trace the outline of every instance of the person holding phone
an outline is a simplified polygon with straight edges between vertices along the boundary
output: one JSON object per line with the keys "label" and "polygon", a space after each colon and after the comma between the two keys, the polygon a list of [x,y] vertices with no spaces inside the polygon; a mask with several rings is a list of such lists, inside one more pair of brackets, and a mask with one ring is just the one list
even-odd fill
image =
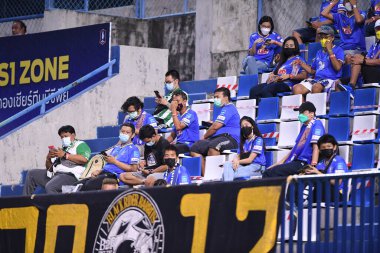
{"label": "person holding phone", "polygon": [[45,164],[46,170],[42,169],[33,169],[28,171],[28,172],[23,190],[23,195],[29,195],[33,194],[37,186],[45,187],[46,193],[50,194],[62,192],[62,185],[73,185],[80,177],[85,168],[85,166],[89,159],[91,154],[91,149],[85,142],[77,139],[76,136],[75,129],[69,125],[61,127],[58,131],[58,135],[60,136],[62,143],[62,147],[57,148],[53,146],[49,146],[49,151],[47,155]]}

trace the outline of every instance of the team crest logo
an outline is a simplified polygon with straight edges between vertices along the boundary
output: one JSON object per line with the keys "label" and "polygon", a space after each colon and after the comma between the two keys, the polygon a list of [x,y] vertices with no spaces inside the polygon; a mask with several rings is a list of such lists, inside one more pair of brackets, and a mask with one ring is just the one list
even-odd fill
{"label": "team crest logo", "polygon": [[342,27],[343,33],[346,34],[352,34],[352,31],[350,26],[346,26],[348,27]]}
{"label": "team crest logo", "polygon": [[102,45],[106,44],[106,35],[107,31],[105,29],[101,29],[103,30],[100,30],[100,35],[99,33],[100,37],[99,40],[99,44]]}
{"label": "team crest logo", "polygon": [[164,252],[164,227],[160,211],[152,198],[144,192],[140,191],[132,190],[123,193],[116,197],[114,201],[110,205],[103,217],[96,236],[93,252],[106,253],[117,253],[121,252],[132,253],[159,253]]}

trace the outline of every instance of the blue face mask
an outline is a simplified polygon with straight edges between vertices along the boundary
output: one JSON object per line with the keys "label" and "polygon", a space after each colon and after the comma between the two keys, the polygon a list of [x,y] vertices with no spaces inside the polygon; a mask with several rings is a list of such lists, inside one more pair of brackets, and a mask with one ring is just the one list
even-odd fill
{"label": "blue face mask", "polygon": [[130,137],[129,136],[129,135],[121,133],[120,132],[119,137],[120,141],[123,143],[129,142],[128,141]]}
{"label": "blue face mask", "polygon": [[172,91],[174,88],[174,82],[170,83],[166,83],[165,86],[168,91]]}
{"label": "blue face mask", "polygon": [[131,119],[135,119],[139,116],[138,115],[137,111],[133,111],[135,112],[128,113],[128,114]]}

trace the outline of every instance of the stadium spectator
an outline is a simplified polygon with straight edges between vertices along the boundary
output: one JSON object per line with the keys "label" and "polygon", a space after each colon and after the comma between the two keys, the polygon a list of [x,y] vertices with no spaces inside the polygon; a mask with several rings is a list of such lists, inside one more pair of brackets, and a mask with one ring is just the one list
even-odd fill
{"label": "stadium spectator", "polygon": [[[190,176],[188,173],[186,168],[178,163],[179,162],[178,151],[175,145],[169,145],[169,146],[165,148],[164,155],[164,162],[167,166],[167,170],[164,173],[163,178],[167,183],[168,184],[173,186],[175,185],[179,185],[190,184],[191,182]],[[152,183],[148,186],[153,186],[157,182],[150,182]]]}
{"label": "stadium spectator", "polygon": [[293,86],[293,94],[306,94],[310,92],[315,93],[319,93],[323,91],[328,92],[331,88],[335,80],[341,78],[342,74],[342,67],[344,60],[344,54],[343,49],[338,46],[333,45],[334,37],[334,32],[332,28],[328,26],[323,26],[318,29],[319,36],[322,37],[320,41],[322,48],[317,52],[316,56],[313,60],[312,66],[307,65],[306,63],[300,60],[296,60],[295,64],[299,64],[307,73],[313,75],[314,78],[307,79],[298,84]]}
{"label": "stadium spectator", "polygon": [[203,137],[203,140],[197,141],[190,149],[192,157],[201,157],[202,161],[202,175],[204,175],[205,165],[205,156],[213,156],[220,155],[225,150],[237,149],[239,144],[240,132],[240,127],[239,123],[240,119],[239,113],[234,105],[230,100],[230,90],[224,87],[222,87],[215,90],[214,95],[214,106],[218,107],[222,107],[220,114],[217,116],[216,121],[212,124]]}
{"label": "stadium spectator", "polygon": [[336,28],[339,32],[341,41],[339,46],[344,49],[344,52],[346,56],[345,62],[350,64],[350,59],[349,55],[355,54],[359,54],[366,51],[365,42],[365,34],[364,21],[365,14],[357,8],[357,0],[344,0],[343,3],[345,7],[346,11],[345,13],[331,13],[332,8],[337,4],[338,4],[339,0],[333,0],[330,5],[325,8],[321,14],[325,17],[333,21]]}
{"label": "stadium spectator", "polygon": [[272,63],[275,57],[278,53],[282,44],[283,40],[281,36],[275,32],[273,32],[274,28],[274,24],[272,18],[268,16],[263,16],[259,21],[258,27],[258,31],[250,35],[250,39],[248,53],[247,57],[243,60],[242,67],[246,75],[258,74],[258,72],[264,72],[269,70],[273,65]]}
{"label": "stadium spectator", "polygon": [[154,181],[158,179],[163,179],[164,173],[167,169],[167,165],[164,164],[164,149],[171,144],[164,138],[156,133],[155,129],[149,125],[144,125],[140,130],[140,138],[144,141],[145,145],[144,150],[144,160],[141,161],[139,165],[139,171],[135,172],[125,172],[120,175],[120,180],[126,184],[131,185],[139,185],[144,184],[149,185],[153,185]]}
{"label": "stadium spectator", "polygon": [[45,164],[46,170],[42,169],[33,169],[28,172],[23,191],[23,195],[31,195],[35,190],[37,186],[41,186],[45,188],[46,192],[50,194],[61,192],[63,185],[72,185],[77,181],[84,170],[87,162],[91,154],[91,151],[88,145],[84,142],[76,138],[75,130],[70,124],[62,127],[57,131],[62,141],[62,148],[56,148],[53,146],[49,146],[49,151],[47,155]]}
{"label": "stadium spectator", "polygon": [[170,108],[170,104],[172,101],[172,96],[174,91],[178,91],[181,90],[179,84],[180,80],[180,76],[177,70],[169,70],[165,75],[165,87],[169,92],[169,94],[165,96],[160,98],[156,97],[156,101],[157,105],[154,112],[154,116],[158,123],[158,128],[163,128],[167,127],[169,128],[173,126],[173,121]]}
{"label": "stadium spectator", "polygon": [[298,117],[299,120],[302,124],[301,130],[296,139],[295,144],[291,151],[280,161],[274,164],[265,170],[262,177],[283,177],[295,174],[298,174],[301,169],[308,164],[315,166],[317,164],[319,156],[319,151],[317,143],[318,139],[326,132],[321,121],[315,118],[316,107],[310,102],[304,102],[298,109],[300,113]]}
{"label": "stadium spectator", "polygon": [[125,116],[124,123],[126,123],[133,124],[135,128],[135,136],[133,139],[133,144],[138,145],[144,145],[143,141],[139,138],[139,132],[142,126],[146,125],[150,125],[156,129],[157,129],[157,122],[154,117],[150,114],[143,110],[144,104],[136,96],[132,96],[127,99],[124,103],[121,108],[124,113],[126,113],[126,118]]}
{"label": "stadium spectator", "polygon": [[187,95],[182,91],[178,90],[173,93],[173,97],[171,105],[171,109],[173,120],[173,130],[167,140],[171,143],[176,139],[175,145],[179,153],[185,153],[190,152],[190,146],[199,140],[199,131],[198,118],[196,112],[187,106]]}
{"label": "stadium spectator", "polygon": [[23,21],[19,20],[15,20],[14,22],[13,20],[12,27],[12,34],[13,36],[18,35],[25,35],[27,32],[27,28],[26,24]]}
{"label": "stadium spectator", "polygon": [[299,61],[305,62],[303,58],[299,56],[300,52],[299,45],[297,41],[294,37],[288,37],[284,41],[280,55],[280,59],[275,68],[275,69],[269,76],[266,83],[260,84],[251,88],[250,93],[250,99],[256,99],[264,97],[273,97],[282,92],[289,92],[292,90],[292,86],[302,80],[306,79],[307,75],[305,71],[301,68],[299,64],[293,64]]}
{"label": "stadium spectator", "polygon": [[76,183],[82,183],[83,185],[80,191],[97,190],[101,189],[103,180],[106,178],[113,178],[118,179],[121,173],[126,172],[130,172],[137,171],[140,158],[140,154],[139,149],[131,142],[135,134],[135,128],[133,124],[125,123],[121,125],[119,137],[119,142],[114,146],[109,154],[104,154],[103,157],[106,163],[102,170],[96,170],[91,174],[91,178],[83,180]]}
{"label": "stadium spectator", "polygon": [[245,178],[249,179],[249,177],[254,176],[261,176],[263,171],[265,170],[266,161],[264,153],[265,151],[264,141],[255,121],[251,117],[244,116],[240,121],[240,146],[238,150],[237,155],[231,162],[227,162],[224,164],[223,179],[225,181],[231,181],[237,178]]}
{"label": "stadium spectator", "polygon": [[[371,47],[368,52],[366,56],[364,56],[361,54],[357,54],[351,57],[352,66],[351,69],[351,75],[349,78],[349,85],[338,85],[340,90],[353,90],[357,83],[360,72],[362,75],[364,83],[378,83],[380,79],[380,19],[376,21],[375,27],[376,37],[376,41]],[[342,80],[343,83],[346,83],[345,80]]]}
{"label": "stadium spectator", "polygon": [[[299,44],[302,44],[308,42],[319,42],[319,37],[316,32],[318,28],[322,26],[323,25],[330,25],[334,23],[330,20],[321,15],[320,16],[315,18],[311,18],[306,22],[308,26],[304,28],[300,28],[294,31],[293,30],[293,35],[297,40]],[[332,0],[322,1],[319,14],[320,13],[329,5]],[[337,5],[335,5],[330,12],[335,13],[337,12]]]}
{"label": "stadium spectator", "polygon": [[375,34],[375,24],[377,20],[380,20],[380,0],[371,0],[370,7],[368,10],[367,14],[367,18],[365,22],[365,32],[367,37],[370,36],[374,36]]}
{"label": "stadium spectator", "polygon": [[118,181],[116,179],[112,178],[104,178],[104,181],[103,179],[101,190],[117,190],[118,188]]}

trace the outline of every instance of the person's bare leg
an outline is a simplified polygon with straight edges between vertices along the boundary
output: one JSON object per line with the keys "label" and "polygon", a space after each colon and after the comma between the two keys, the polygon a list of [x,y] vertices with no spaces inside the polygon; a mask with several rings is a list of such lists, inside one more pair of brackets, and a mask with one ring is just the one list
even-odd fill
{"label": "person's bare leg", "polygon": [[145,186],[148,187],[153,187],[156,180],[154,177],[155,176],[148,176],[145,181]]}
{"label": "person's bare leg", "polygon": [[357,82],[359,75],[361,71],[361,65],[353,65],[355,64],[351,65],[351,71],[350,84],[354,86],[354,87],[351,87],[354,89]]}
{"label": "person's bare leg", "polygon": [[132,173],[130,172],[125,172],[127,173],[122,173],[120,176],[120,180],[126,184],[131,185],[139,185],[144,183],[144,180],[132,175]]}
{"label": "person's bare leg", "polygon": [[323,92],[324,88],[324,86],[319,83],[315,83],[312,87],[312,93],[319,93]]}
{"label": "person's bare leg", "polygon": [[292,36],[296,38],[298,43],[300,44],[304,44],[303,43],[301,36],[298,32],[294,31],[293,30]]}
{"label": "person's bare leg", "polygon": [[306,87],[301,84],[297,84],[293,86],[293,93],[294,95],[299,94],[305,95],[306,94],[310,92]]}
{"label": "person's bare leg", "polygon": [[216,156],[220,155],[220,152],[218,150],[211,148],[209,148],[208,152],[208,156]]}
{"label": "person's bare leg", "polygon": [[201,159],[201,175],[204,176],[205,166],[205,158],[200,154],[193,152],[192,152],[189,154],[193,157],[200,157]]}

